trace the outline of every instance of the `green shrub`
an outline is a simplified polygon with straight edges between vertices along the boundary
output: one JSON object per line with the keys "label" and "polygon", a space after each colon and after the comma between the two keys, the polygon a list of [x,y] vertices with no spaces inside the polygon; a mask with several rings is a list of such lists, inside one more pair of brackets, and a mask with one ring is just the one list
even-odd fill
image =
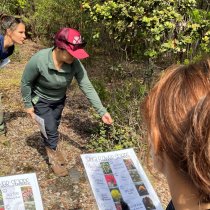
{"label": "green shrub", "polygon": [[114,125],[110,126],[108,126],[102,123],[99,123],[98,127],[97,127],[92,131],[91,138],[87,145],[87,149],[89,149],[98,152],[111,151],[118,150],[126,148],[138,148],[139,146],[138,136],[135,133],[131,128],[124,126],[120,126],[114,123]]}
{"label": "green shrub", "polygon": [[[143,85],[139,79],[135,79],[131,79],[124,80],[122,84],[117,84],[115,88],[113,86],[108,94],[107,88],[99,82],[98,84],[94,83],[96,90],[103,99],[106,98],[105,102],[108,109],[114,121],[113,126],[108,126],[101,122],[91,132],[91,138],[87,146],[88,149],[99,152],[106,151],[117,150],[127,148],[139,148],[140,145],[144,147],[145,143],[139,141],[140,137],[144,134],[142,128],[140,128],[141,122],[140,103],[144,97],[147,91],[146,85]],[[92,115],[99,121],[101,121],[100,117],[96,114]]]}
{"label": "green shrub", "polygon": [[105,32],[110,38],[109,44],[105,46],[110,49],[119,49],[131,58],[138,57],[143,55],[149,58],[158,58],[165,55],[171,55],[171,58],[182,61],[186,58],[192,60],[195,56],[200,55],[204,52],[209,52],[210,38],[209,34],[210,28],[210,14],[208,5],[195,0],[170,0],[166,1],[156,0],[135,0],[131,1],[119,0],[114,1],[114,0],[103,1],[97,0],[91,1],[87,0],[83,0],[83,8],[89,15],[95,27],[94,27],[98,37],[103,36]]}

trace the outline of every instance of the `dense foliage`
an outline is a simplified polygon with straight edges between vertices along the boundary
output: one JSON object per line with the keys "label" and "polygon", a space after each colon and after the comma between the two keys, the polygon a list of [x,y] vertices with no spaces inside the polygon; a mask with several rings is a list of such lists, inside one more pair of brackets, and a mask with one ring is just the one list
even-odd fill
{"label": "dense foliage", "polygon": [[[130,1],[120,0],[112,0],[106,1],[96,0],[92,1],[86,0],[83,3],[83,9],[88,12],[93,22],[98,23],[96,25],[95,32],[97,36],[101,36],[104,30],[108,33],[111,40],[117,41],[120,43],[120,47],[124,49],[128,52],[133,52],[133,56],[141,56],[142,54],[149,57],[158,57],[163,56],[169,53],[182,61],[185,58],[192,59],[192,58],[205,52],[210,52],[210,18],[209,5],[208,1],[184,0],[170,0],[166,1],[158,0],[134,0]],[[101,22],[103,26],[101,31]]]}
{"label": "dense foliage", "polygon": [[102,46],[105,48],[112,48],[121,52],[125,52],[126,56],[131,59],[137,59],[143,56],[151,58],[170,56],[178,60],[191,59],[204,53],[210,53],[210,13],[209,9],[210,5],[209,1],[205,0],[170,0],[166,1],[158,0],[133,0],[129,1],[123,0],[110,0],[106,1],[96,0],[29,0],[11,0],[9,1],[3,0],[0,6],[0,10],[9,13],[23,15],[27,21],[32,35],[47,39],[51,38],[57,29],[64,26],[70,26],[85,31],[88,40],[95,45],[99,44],[99,37],[108,44]]}

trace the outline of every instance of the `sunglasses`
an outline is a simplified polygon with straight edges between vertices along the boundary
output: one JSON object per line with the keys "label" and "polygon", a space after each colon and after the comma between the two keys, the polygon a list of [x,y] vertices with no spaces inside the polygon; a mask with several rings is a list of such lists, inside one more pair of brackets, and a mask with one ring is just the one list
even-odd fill
{"label": "sunglasses", "polygon": [[15,25],[21,23],[22,23],[22,19],[18,17],[6,15],[5,14],[1,14],[0,16],[0,20],[3,28],[6,29],[8,29],[12,27],[14,23]]}
{"label": "sunglasses", "polygon": [[75,51],[79,49],[83,49],[86,45],[88,43],[84,41],[84,39],[82,43],[75,44],[67,41],[68,40],[64,40],[58,39],[61,41],[70,46],[71,50]]}

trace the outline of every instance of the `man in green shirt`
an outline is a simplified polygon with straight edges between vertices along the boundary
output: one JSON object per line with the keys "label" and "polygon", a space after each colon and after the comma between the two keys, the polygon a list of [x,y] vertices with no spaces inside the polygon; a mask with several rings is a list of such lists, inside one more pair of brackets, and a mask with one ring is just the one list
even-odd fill
{"label": "man in green shirt", "polygon": [[79,86],[93,106],[102,118],[102,121],[107,124],[112,124],[113,121],[110,115],[102,104],[99,97],[89,79],[87,73],[80,60],[88,57],[89,56],[84,49],[85,43],[82,39],[79,31],[71,28],[63,28],[55,34],[55,43],[53,48],[44,49],[36,53],[29,61],[25,68],[21,82],[21,90],[23,99],[27,113],[34,119],[36,119],[36,115],[44,119],[45,125],[46,135],[42,134],[49,161],[55,174],[59,176],[66,176],[68,173],[63,156],[57,145],[59,137],[58,132],[58,128],[66,97],[66,92],[71,83],[73,78],[76,78]]}

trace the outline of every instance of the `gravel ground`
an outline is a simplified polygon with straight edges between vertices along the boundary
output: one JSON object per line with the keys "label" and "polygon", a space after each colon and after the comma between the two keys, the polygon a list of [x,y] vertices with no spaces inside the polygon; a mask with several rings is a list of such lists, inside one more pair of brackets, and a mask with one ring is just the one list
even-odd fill
{"label": "gravel ground", "polygon": [[[3,103],[7,125],[8,133],[6,137],[0,137],[0,163],[1,169],[0,176],[4,176],[14,174],[18,174],[34,172],[36,173],[45,210],[70,210],[77,209],[92,210],[97,209],[95,200],[92,194],[91,189],[85,175],[83,166],[80,159],[80,154],[88,152],[84,147],[89,139],[89,129],[95,125],[91,119],[89,113],[89,103],[83,95],[78,89],[72,90],[68,93],[66,105],[63,114],[60,129],[60,141],[68,164],[69,172],[69,176],[61,178],[56,177],[52,172],[48,165],[47,158],[42,139],[41,138],[38,127],[24,112],[21,100],[19,84],[22,71],[27,60],[38,48],[37,44],[27,41],[24,47],[19,48],[21,55],[17,56],[20,62],[11,62],[0,74],[0,89],[4,96]],[[158,175],[158,179],[154,178],[144,167],[164,207],[169,202],[170,197],[166,182],[163,176]],[[157,174],[154,170],[153,174]]]}

